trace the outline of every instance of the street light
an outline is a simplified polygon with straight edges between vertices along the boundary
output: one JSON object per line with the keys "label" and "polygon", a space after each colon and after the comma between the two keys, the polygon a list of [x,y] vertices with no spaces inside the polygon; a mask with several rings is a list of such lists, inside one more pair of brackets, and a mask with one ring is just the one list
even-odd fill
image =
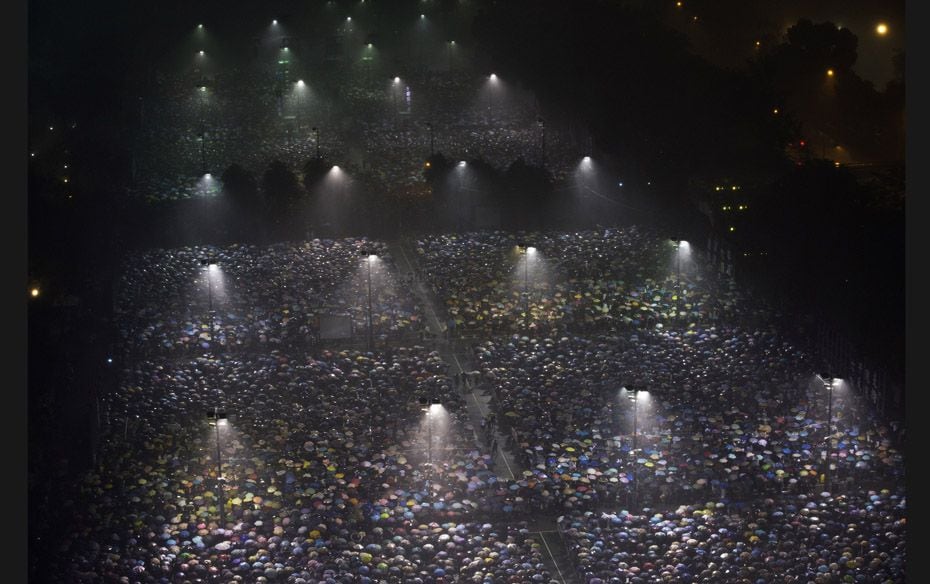
{"label": "street light", "polygon": [[637,472],[636,454],[638,433],[637,420],[637,403],[639,394],[642,394],[644,399],[649,397],[649,392],[628,384],[623,387],[630,395],[629,397],[633,404],[633,436],[631,452],[633,459],[632,469],[633,477],[633,488],[632,490],[633,502],[635,505],[637,485],[638,480],[636,476]]}
{"label": "street light", "polygon": [[297,88],[296,95],[297,93],[297,111],[295,116],[297,124],[297,131],[300,132],[300,125],[301,103],[301,96],[305,87],[305,84],[303,80],[298,80],[295,84]]}
{"label": "street light", "polygon": [[209,325],[211,345],[215,342],[214,335],[214,327],[213,292],[212,275],[217,267],[215,260],[207,259],[203,259],[201,262],[201,266],[205,268],[207,272],[209,308]]}
{"label": "street light", "polygon": [[529,318],[529,288],[528,267],[530,258],[535,256],[536,248],[532,246],[528,246],[524,243],[517,244],[524,258],[524,284],[523,288],[524,306],[524,324],[526,325]]}
{"label": "street light", "polygon": [[886,35],[888,31],[888,27],[887,25],[883,23],[879,23],[876,27],[876,31],[878,35],[882,36]]}
{"label": "street light", "polygon": [[226,525],[225,510],[224,491],[223,487],[220,432],[220,426],[226,426],[228,422],[226,412],[221,410],[216,405],[212,411],[206,411],[206,417],[212,421],[209,423],[215,427],[216,445],[216,460],[218,504],[220,516],[220,527],[224,530]]}
{"label": "street light", "polygon": [[821,381],[828,395],[827,428],[827,453],[826,478],[827,488],[830,488],[832,480],[831,466],[833,437],[832,424],[832,406],[834,390],[837,384],[840,380],[828,374],[818,374],[817,376]]}
{"label": "street light", "polygon": [[201,155],[201,174],[207,174],[205,158],[205,121],[206,99],[206,93],[207,89],[205,85],[201,85],[199,89],[200,91],[200,116],[201,120],[200,135],[201,149],[200,147]]}
{"label": "street light", "polygon": [[429,398],[421,397],[418,400],[422,411],[426,412],[427,418],[428,440],[427,480],[426,478],[427,493],[430,494],[430,481],[432,473],[432,460],[433,432],[432,423],[433,413],[442,407],[442,401],[437,397],[434,396]]}
{"label": "street light", "polygon": [[582,189],[581,195],[583,198],[588,190],[588,174],[592,168],[592,160],[590,156],[585,156],[582,158],[581,167]]}
{"label": "street light", "polygon": [[489,108],[489,124],[493,119],[493,96],[494,88],[497,84],[498,78],[493,72],[489,76],[488,98]]}
{"label": "street light", "polygon": [[676,282],[676,287],[677,291],[676,298],[676,318],[678,317],[680,310],[680,305],[682,293],[681,290],[681,257],[684,249],[689,248],[689,243],[683,240],[679,237],[673,237],[672,240],[676,246],[676,271],[677,275]]}
{"label": "street light", "polygon": [[373,251],[366,249],[362,249],[362,256],[366,259],[367,267],[367,301],[368,307],[367,311],[368,329],[368,350],[370,353],[373,349],[373,336],[372,313],[372,283],[371,279],[372,267],[372,263],[378,259],[378,257]]}
{"label": "street light", "polygon": [[31,297],[35,298],[39,296],[40,294],[40,289],[37,287],[33,287],[30,291],[30,293]]}
{"label": "street light", "polygon": [[463,230],[468,226],[467,219],[469,218],[468,205],[471,204],[471,200],[466,200],[464,185],[464,180],[467,164],[466,160],[462,160],[457,163],[456,173],[458,180],[458,193],[454,203],[456,228]]}

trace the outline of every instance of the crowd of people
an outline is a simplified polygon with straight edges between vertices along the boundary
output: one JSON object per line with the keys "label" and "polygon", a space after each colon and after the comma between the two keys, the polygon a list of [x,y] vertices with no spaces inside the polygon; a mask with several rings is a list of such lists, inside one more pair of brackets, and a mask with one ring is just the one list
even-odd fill
{"label": "crowd of people", "polygon": [[[854,485],[903,482],[903,456],[894,443],[891,430],[868,412],[847,386],[836,386],[830,409],[824,385],[815,381],[807,357],[771,330],[748,331],[724,326],[679,333],[641,331],[618,336],[539,338],[520,337],[484,342],[476,348],[476,362],[499,407],[502,428],[511,431],[525,464],[541,482],[556,477],[568,484],[562,491],[578,497],[593,496],[603,503],[661,505],[698,500],[715,500],[736,506],[761,495],[814,490],[831,474],[832,482],[843,490]],[[827,441],[832,436],[837,446],[828,452]],[[827,469],[827,457],[835,468]]]}
{"label": "crowd of people", "polygon": [[424,182],[423,165],[431,150],[431,123],[434,150],[456,160],[482,158],[503,169],[519,158],[546,167],[557,181],[564,179],[575,167],[583,154],[578,142],[550,123],[543,161],[543,130],[528,97],[514,87],[488,101],[487,77],[467,71],[413,73],[398,84],[371,82],[366,75],[349,71],[313,76],[316,81],[333,87],[315,87],[313,83],[296,90],[296,73],[289,72],[285,90],[271,69],[258,63],[207,77],[198,72],[163,73],[153,91],[140,102],[137,145],[133,158],[133,194],[154,202],[218,194],[220,183],[205,186],[201,178],[206,170],[218,177],[235,162],[259,177],[274,159],[283,162],[298,175],[304,164],[319,152],[327,160],[351,171],[360,184],[373,190],[394,193]]}
{"label": "crowd of people", "polygon": [[[125,352],[137,354],[173,354],[210,349],[219,350],[266,349],[319,342],[321,317],[330,315],[350,317],[354,337],[368,335],[368,277],[371,269],[371,301],[372,333],[377,341],[423,330],[423,312],[415,297],[407,294],[385,243],[363,239],[313,240],[260,246],[239,244],[222,247],[199,246],[153,250],[134,255],[125,262],[116,313]],[[369,260],[368,254],[375,254],[377,259]]]}
{"label": "crowd of people", "polygon": [[[627,227],[570,233],[471,233],[420,238],[414,275],[401,277],[385,244],[367,239],[319,240],[262,246],[195,247],[150,251],[126,261],[117,315],[127,349],[119,388],[99,399],[100,445],[96,467],[77,483],[50,483],[36,529],[50,557],[36,568],[76,582],[546,582],[558,581],[531,520],[556,518],[578,577],[589,584],[610,582],[699,581],[768,582],[777,572],[799,581],[903,582],[905,514],[903,455],[894,433],[843,381],[826,388],[813,357],[796,345],[767,309],[702,271],[699,258],[645,229]],[[446,307],[450,335],[472,335],[474,371],[454,376],[432,340],[408,343],[390,332],[422,330],[425,307],[411,290],[421,275]],[[372,316],[379,347],[373,351],[350,350],[342,339],[310,343],[318,314],[340,312],[365,331],[368,267],[372,268]],[[467,411],[471,390],[488,393],[490,412],[483,422]],[[500,451],[512,452],[517,468],[501,464]]]}
{"label": "crowd of people", "polygon": [[678,249],[672,240],[636,226],[589,231],[515,234],[501,231],[435,235],[417,239],[416,246],[423,276],[450,314],[450,325],[458,334],[491,335],[511,332],[592,331],[616,328],[664,327],[679,323],[710,322],[721,319],[758,319],[764,309],[744,302],[734,283],[713,281],[694,268],[692,255]]}
{"label": "crowd of people", "polygon": [[[454,391],[438,353],[414,346],[376,354],[347,351],[289,355],[275,351],[264,356],[142,360],[127,370],[120,391],[104,397],[105,434],[100,465],[77,485],[58,485],[56,507],[46,509],[46,523],[33,527],[58,547],[54,559],[42,567],[44,575],[63,574],[68,582],[286,581],[291,582],[401,581],[550,582],[538,542],[519,521],[487,523],[489,508],[505,514],[511,491],[496,484],[490,456],[478,445],[460,393]],[[229,421],[210,428],[207,414],[221,411]],[[420,398],[441,402],[424,413]]]}
{"label": "crowd of people", "polygon": [[[152,92],[141,102],[134,156],[134,175],[132,194],[150,201],[176,200],[219,193],[220,183],[215,180],[208,190],[201,181],[205,171],[218,178],[231,164],[236,163],[252,172],[258,180],[272,160],[280,160],[297,173],[315,154],[317,145],[313,125],[329,129],[329,125],[309,120],[319,116],[323,106],[307,97],[298,109],[296,95],[292,92],[277,97],[274,90],[274,76],[258,67],[248,66],[228,73],[205,78],[190,72],[162,75]],[[344,149],[340,133],[323,131],[327,152],[334,155]]]}
{"label": "crowd of people", "polygon": [[826,492],[765,498],[742,514],[723,513],[713,505],[683,505],[672,511],[652,513],[648,508],[639,513],[573,512],[560,518],[559,524],[571,554],[577,558],[577,574],[585,584],[665,582],[727,582],[755,584],[774,582],[841,582],[888,583],[904,582],[904,562],[906,497],[900,489],[837,495]]}

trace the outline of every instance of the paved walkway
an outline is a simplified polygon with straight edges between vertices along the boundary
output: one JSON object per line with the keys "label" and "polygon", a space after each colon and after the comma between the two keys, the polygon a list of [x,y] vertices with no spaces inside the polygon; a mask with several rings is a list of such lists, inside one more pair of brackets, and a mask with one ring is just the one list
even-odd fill
{"label": "paved walkway", "polygon": [[[449,339],[445,335],[445,311],[439,308],[439,303],[425,283],[414,277],[412,290],[427,316],[426,327],[433,340],[429,344],[439,352],[445,362],[450,364],[449,374],[453,376],[475,369],[470,341]],[[474,388],[460,383],[460,388],[465,399],[472,424],[476,431],[476,440],[486,447],[497,443],[492,455],[495,463],[495,471],[501,478],[514,479],[522,475],[525,469],[520,460],[504,447],[507,443],[508,437],[496,428],[493,434],[485,435],[482,423],[492,411],[490,389],[479,386]],[[531,533],[536,534],[542,544],[544,560],[554,578],[563,584],[574,584],[578,580],[564,544],[556,528],[556,516],[541,515],[534,518],[529,527]],[[415,251],[404,241],[391,241],[389,247],[401,278],[415,275]]]}

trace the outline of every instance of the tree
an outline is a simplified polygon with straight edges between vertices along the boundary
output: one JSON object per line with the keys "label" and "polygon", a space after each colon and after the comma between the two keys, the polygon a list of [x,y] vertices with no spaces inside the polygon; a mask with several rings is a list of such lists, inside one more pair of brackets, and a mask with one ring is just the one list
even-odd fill
{"label": "tree", "polygon": [[221,177],[221,181],[223,185],[223,192],[229,199],[236,210],[248,212],[259,209],[261,201],[256,180],[250,172],[238,164],[234,163],[228,167]]}
{"label": "tree", "polygon": [[507,197],[519,212],[518,216],[528,219],[529,223],[523,227],[537,228],[541,226],[542,218],[548,214],[551,201],[552,189],[551,177],[545,169],[527,164],[521,156],[512,163],[502,177],[503,187]]}
{"label": "tree", "polygon": [[294,209],[301,197],[301,189],[296,176],[282,161],[276,160],[271,163],[263,175],[262,186],[269,208],[273,215],[280,216]]}
{"label": "tree", "polygon": [[[733,161],[732,156],[747,152],[766,152],[770,158],[781,156],[783,138],[777,128],[764,121],[772,112],[761,85],[715,67],[691,53],[684,37],[662,24],[650,10],[627,3],[611,3],[589,0],[567,3],[554,0],[513,0],[486,4],[474,23],[479,47],[489,54],[498,71],[520,81],[536,94],[543,110],[556,117],[583,124],[589,131],[598,150],[623,162],[642,176],[662,176],[675,187],[662,191],[670,196],[682,197],[690,175],[709,166],[740,166],[751,156]],[[750,119],[736,121],[731,108],[736,103]],[[739,140],[726,140],[726,132],[739,130]]]}
{"label": "tree", "polygon": [[453,167],[453,163],[441,153],[437,153],[428,158],[424,167],[424,177],[436,193],[437,188],[441,190],[446,181],[446,177]]}
{"label": "tree", "polygon": [[303,192],[295,174],[281,161],[275,160],[269,165],[262,178],[262,187],[265,197],[268,221],[275,226],[276,232],[271,234],[272,239],[290,238],[298,234],[304,233],[301,224],[303,213],[301,213],[300,204]]}
{"label": "tree", "polygon": [[315,157],[308,160],[304,165],[302,169],[303,173],[303,184],[305,191],[311,195],[313,191],[332,169],[332,164],[327,161],[323,158],[317,158]]}
{"label": "tree", "polygon": [[892,80],[884,95],[878,92],[871,83],[858,76],[852,69],[857,59],[857,37],[846,28],[840,28],[831,22],[814,23],[802,18],[788,30],[782,43],[756,61],[755,73],[771,90],[784,112],[800,122],[801,136],[814,144],[813,156],[833,160],[838,152],[844,152],[856,161],[886,161],[890,154],[895,157],[903,157],[903,100],[894,100],[896,86]]}

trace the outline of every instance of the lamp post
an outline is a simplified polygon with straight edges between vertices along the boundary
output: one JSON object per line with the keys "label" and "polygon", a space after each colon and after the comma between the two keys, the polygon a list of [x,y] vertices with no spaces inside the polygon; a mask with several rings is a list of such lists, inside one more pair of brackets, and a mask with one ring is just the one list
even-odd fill
{"label": "lamp post", "polygon": [[206,259],[201,260],[201,265],[206,268],[206,272],[208,285],[209,320],[209,325],[211,345],[214,341],[214,318],[212,272],[216,269],[217,265],[214,260]]}
{"label": "lamp post", "polygon": [[818,375],[828,395],[827,424],[827,448],[826,481],[827,489],[830,489],[832,482],[831,462],[832,458],[833,433],[832,428],[832,408],[833,396],[835,385],[838,380],[831,375],[826,374],[822,375]]}
{"label": "lamp post", "polygon": [[491,73],[489,77],[488,95],[489,113],[488,117],[489,123],[493,122],[493,96],[494,88],[498,79],[495,73]]}
{"label": "lamp post", "polygon": [[637,411],[638,394],[643,393],[648,396],[648,392],[633,386],[627,385],[624,387],[630,395],[630,398],[633,404],[633,435],[631,453],[633,458],[632,467],[633,486],[632,491],[631,504],[635,505],[636,499],[638,478],[637,480],[637,467],[636,456],[638,436],[638,429],[637,424],[638,420]]}
{"label": "lamp post", "polygon": [[587,182],[587,175],[591,168],[591,156],[584,156],[582,160],[581,172],[582,176],[582,197],[586,197],[588,195],[586,193],[588,189]]}
{"label": "lamp post", "polygon": [[296,120],[297,130],[299,133],[300,129],[301,102],[301,95],[305,86],[304,80],[299,80],[296,82],[297,90],[297,111],[295,116]]}
{"label": "lamp post", "polygon": [[221,411],[216,405],[213,410],[206,413],[207,418],[211,420],[211,424],[215,427],[216,445],[216,458],[217,486],[218,504],[220,519],[220,527],[225,529],[226,523],[224,493],[222,474],[221,446],[220,435],[220,425],[227,425],[227,416],[225,411]]}
{"label": "lamp post", "polygon": [[363,257],[365,257],[367,265],[367,310],[368,332],[367,338],[368,348],[369,352],[373,350],[373,335],[372,312],[372,282],[371,278],[372,270],[372,263],[377,259],[377,255],[368,250],[363,250]]}
{"label": "lamp post", "polygon": [[536,248],[532,246],[528,246],[524,244],[520,244],[521,252],[524,257],[524,281],[523,286],[524,308],[524,321],[525,327],[528,323],[529,317],[529,274],[528,267],[530,259],[536,253]]}
{"label": "lamp post", "polygon": [[456,213],[456,225],[457,229],[463,231],[467,228],[466,217],[468,214],[468,204],[470,201],[466,202],[464,183],[464,178],[467,165],[467,161],[461,160],[458,164],[456,170],[458,181],[458,192],[455,205]]}
{"label": "lamp post", "polygon": [[432,458],[433,436],[432,420],[433,416],[433,406],[442,405],[440,400],[435,397],[430,398],[420,397],[419,402],[422,410],[426,412],[427,418],[428,444],[427,474],[426,483],[428,496],[431,493],[430,484],[432,473]]}
{"label": "lamp post", "polygon": [[201,174],[206,174],[205,151],[205,108],[206,86],[201,86],[200,89],[201,96],[200,103],[201,107],[200,108],[201,112],[200,119],[200,128]]}
{"label": "lamp post", "polygon": [[426,15],[421,13],[419,18],[417,39],[418,61],[419,67],[423,68],[425,59],[424,58],[424,47],[423,38],[425,34]]}

